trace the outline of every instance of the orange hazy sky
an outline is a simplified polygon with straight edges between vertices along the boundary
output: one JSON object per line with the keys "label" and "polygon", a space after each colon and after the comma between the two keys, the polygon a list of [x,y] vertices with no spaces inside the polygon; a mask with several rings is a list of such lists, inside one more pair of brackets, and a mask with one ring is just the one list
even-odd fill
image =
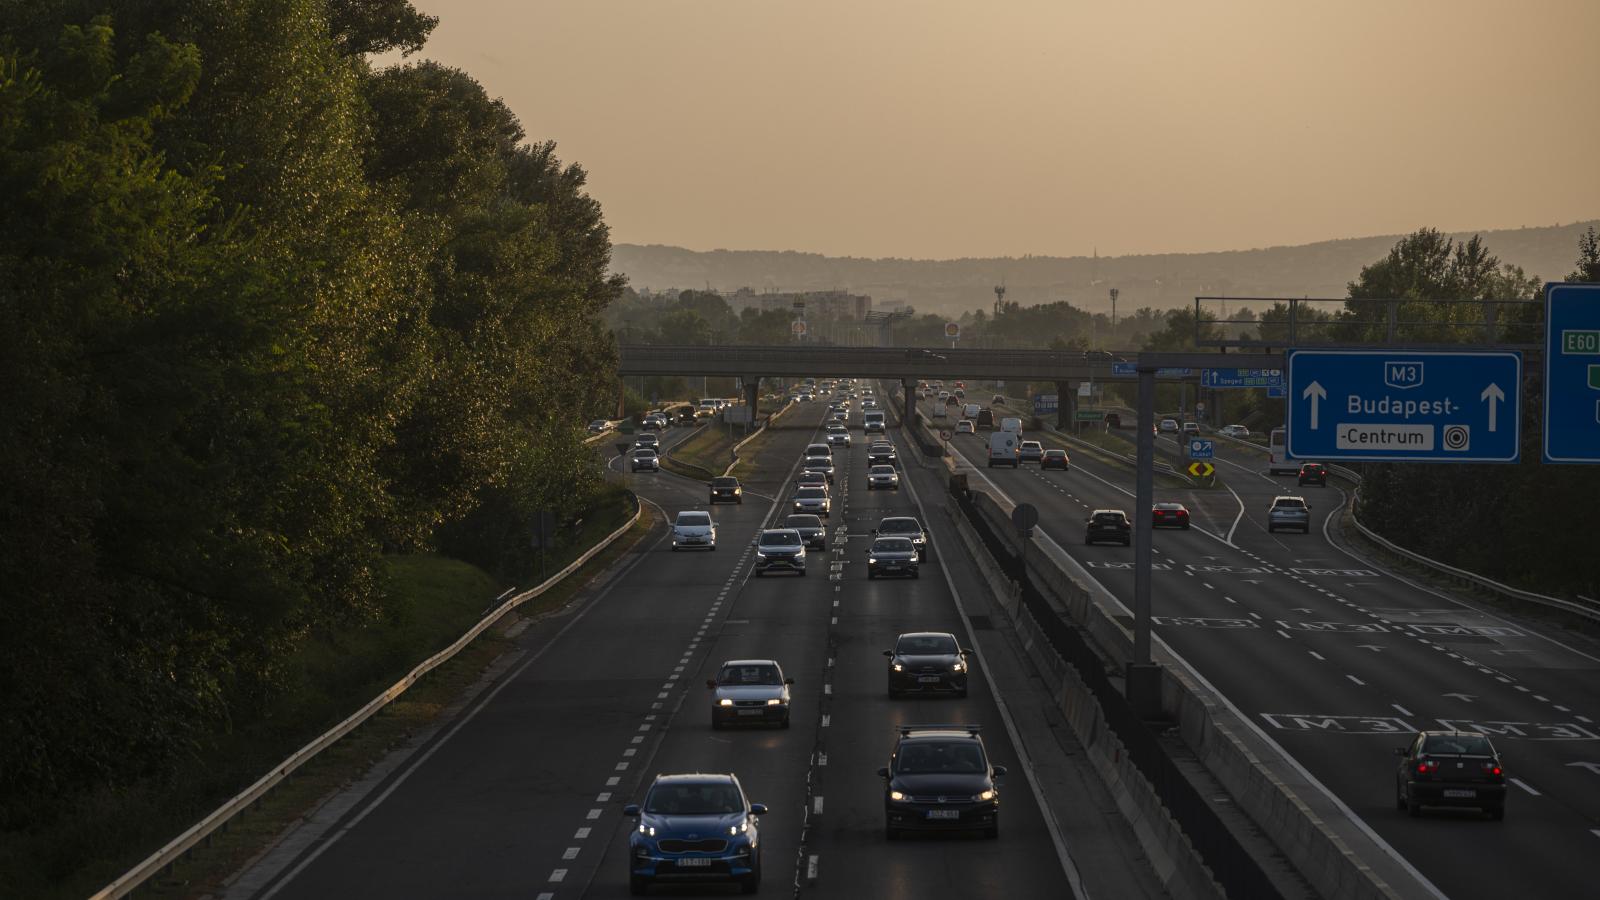
{"label": "orange hazy sky", "polygon": [[617,242],[673,244],[698,249],[789,249],[858,256],[1105,255],[1235,249],[1409,231],[1425,225],[1457,230],[1566,223],[1600,214],[1600,0],[788,0],[413,0],[441,20],[422,56],[467,70],[518,114],[532,139],[556,139],[562,159],[583,164]]}

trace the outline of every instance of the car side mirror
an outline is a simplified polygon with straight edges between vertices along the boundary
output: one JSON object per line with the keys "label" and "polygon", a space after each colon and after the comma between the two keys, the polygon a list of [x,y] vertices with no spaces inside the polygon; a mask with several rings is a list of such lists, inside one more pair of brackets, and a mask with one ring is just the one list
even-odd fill
{"label": "car side mirror", "polygon": [[638,817],[640,814],[640,808],[638,804],[628,804],[623,809],[623,814],[628,817]]}
{"label": "car side mirror", "polygon": [[786,677],[784,680],[784,684],[789,685],[795,685],[795,679],[791,677]]}
{"label": "car side mirror", "polygon": [[707,688],[711,689],[715,689],[717,686],[717,681],[714,679],[707,679],[706,684]]}
{"label": "car side mirror", "polygon": [[884,778],[888,778],[890,773],[888,767],[880,767],[877,771],[877,775]]}
{"label": "car side mirror", "polygon": [[962,648],[959,653],[964,657],[975,655],[975,651],[969,648]]}
{"label": "car side mirror", "polygon": [[886,657],[891,658],[895,655],[893,650],[884,650],[882,654]]}
{"label": "car side mirror", "polygon": [[768,810],[767,804],[759,803],[751,803],[749,811],[750,815],[761,816],[767,814]]}
{"label": "car side mirror", "polygon": [[1006,775],[1007,771],[1006,766],[994,766],[992,770],[992,777],[998,778]]}

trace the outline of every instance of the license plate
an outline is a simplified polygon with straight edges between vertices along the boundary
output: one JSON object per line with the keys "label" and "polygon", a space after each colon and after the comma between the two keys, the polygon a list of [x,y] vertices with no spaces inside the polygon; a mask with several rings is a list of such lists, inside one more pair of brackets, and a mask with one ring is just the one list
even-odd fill
{"label": "license plate", "polygon": [[940,676],[934,675],[925,675],[917,677],[918,683],[937,683],[942,680]]}
{"label": "license plate", "polygon": [[713,860],[709,858],[683,858],[676,861],[679,867],[708,867],[712,865]]}
{"label": "license plate", "polygon": [[1447,789],[1443,791],[1443,796],[1449,798],[1472,798],[1476,797],[1476,791],[1467,789]]}
{"label": "license plate", "polygon": [[960,810],[951,810],[938,809],[934,810],[927,811],[927,819],[937,819],[950,820],[959,819],[960,814]]}
{"label": "license plate", "polygon": [[760,715],[763,710],[757,709],[741,709],[737,711],[737,715],[745,716]]}

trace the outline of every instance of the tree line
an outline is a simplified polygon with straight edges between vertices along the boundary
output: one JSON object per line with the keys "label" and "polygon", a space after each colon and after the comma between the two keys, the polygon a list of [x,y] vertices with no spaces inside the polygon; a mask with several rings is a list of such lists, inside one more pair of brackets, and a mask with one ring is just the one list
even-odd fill
{"label": "tree line", "polygon": [[27,827],[45,799],[161,773],[230,721],[269,704],[287,658],[311,634],[385,616],[380,555],[438,550],[505,574],[528,566],[530,519],[541,509],[575,517],[595,498],[600,476],[581,443],[583,421],[616,402],[615,346],[601,315],[623,286],[608,273],[610,236],[580,167],[560,161],[551,142],[530,142],[518,118],[465,72],[429,62],[374,68],[369,53],[418,50],[436,22],[402,0],[0,1],[0,523],[0,827]]}

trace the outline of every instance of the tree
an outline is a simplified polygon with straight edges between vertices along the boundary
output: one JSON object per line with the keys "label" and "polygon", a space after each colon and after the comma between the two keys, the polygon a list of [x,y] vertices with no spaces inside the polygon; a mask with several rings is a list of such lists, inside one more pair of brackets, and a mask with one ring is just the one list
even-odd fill
{"label": "tree", "polygon": [[1568,282],[1579,282],[1600,283],[1600,236],[1592,225],[1579,239],[1579,254],[1575,270],[1566,277]]}
{"label": "tree", "polygon": [[408,0],[325,0],[329,31],[337,47],[344,53],[355,55],[373,54],[399,49],[406,55],[419,51],[438,22],[438,18],[419,13]]}

